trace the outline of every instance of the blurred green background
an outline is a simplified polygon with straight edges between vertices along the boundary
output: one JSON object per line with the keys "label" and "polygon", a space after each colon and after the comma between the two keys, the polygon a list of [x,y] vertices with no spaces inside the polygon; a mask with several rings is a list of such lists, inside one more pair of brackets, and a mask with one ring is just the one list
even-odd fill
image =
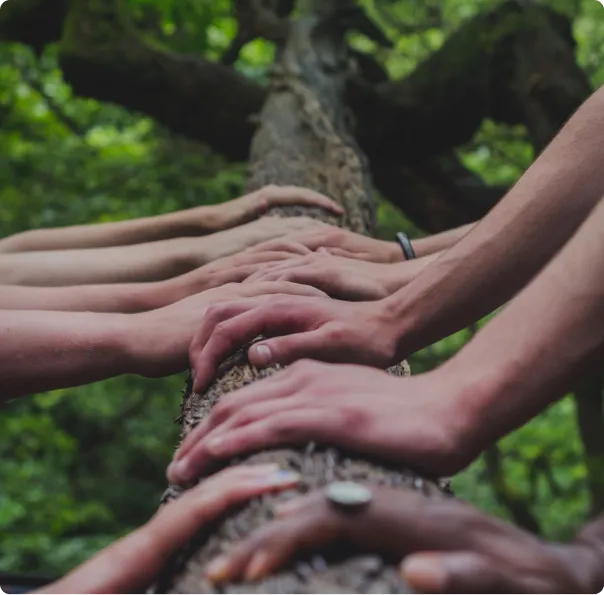
{"label": "blurred green background", "polygon": [[[134,377],[124,377],[84,387],[31,396],[7,404],[0,415],[0,570],[62,573],[113,540],[146,520],[155,510],[165,484],[163,474],[176,442],[176,424],[184,377],[150,381]],[[245,166],[229,164],[200,144],[178,138],[148,118],[113,105],[73,97],[57,65],[56,49],[50,46],[38,57],[25,45],[0,42],[0,236],[32,228],[125,219],[227,200],[241,192]],[[515,520],[552,539],[566,539],[588,516],[591,502],[598,500],[576,421],[575,400],[570,396],[500,443],[453,482],[458,495],[484,509]],[[236,31],[228,2],[130,0],[127,5],[133,14],[158,11],[167,40],[176,22],[187,22],[187,35],[172,40],[175,50],[200,52],[213,59],[223,52]],[[512,184],[530,163],[534,155],[522,127],[509,128],[487,121],[470,143],[458,150],[465,164],[491,183]],[[441,0],[442,21],[413,35],[397,35],[396,47],[385,54],[374,52],[394,77],[402,76],[441,44],[451,30],[473,14],[494,4],[480,0]],[[547,4],[571,15],[578,47],[577,57],[596,87],[604,80],[604,9],[594,0],[563,0]],[[463,346],[477,329],[468,329],[415,355],[411,362],[414,372],[433,368]],[[273,53],[270,43],[255,41],[245,47],[235,67],[246,75],[264,82]],[[379,235],[392,240],[395,231],[408,230],[415,238],[422,234],[398,209],[380,200]],[[413,22],[431,3],[397,0],[378,2],[396,21]],[[360,48],[371,45],[359,35],[352,41]],[[365,2],[371,11],[376,9],[374,2]]]}

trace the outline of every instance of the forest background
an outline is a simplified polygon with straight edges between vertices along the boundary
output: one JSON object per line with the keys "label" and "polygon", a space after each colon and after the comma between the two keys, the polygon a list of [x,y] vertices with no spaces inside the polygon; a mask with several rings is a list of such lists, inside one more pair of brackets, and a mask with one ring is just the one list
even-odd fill
{"label": "forest background", "polygon": [[[17,3],[26,10],[29,0],[11,0],[0,9],[0,237],[38,227],[118,220],[229,200],[242,192],[245,164],[227,160],[205,144],[177,134],[148,115],[105,102],[76,95],[62,74],[57,43],[16,43],[8,24]],[[170,423],[178,414],[182,376],[158,380],[124,377],[75,389],[60,390],[16,400],[3,407],[0,422],[0,570],[61,574],[147,519],[154,512],[165,484],[164,471],[176,443],[177,425]],[[552,539],[563,539],[604,505],[604,422],[601,378],[587,378],[578,390],[488,451],[481,459],[452,481],[457,496]],[[361,3],[394,44],[386,49],[360,33],[351,34],[350,43],[357,51],[373,56],[393,80],[403,78],[437,50],[460,26],[499,5],[485,0],[365,0]],[[148,27],[173,51],[203,55],[206,59],[218,62],[232,44],[238,30],[230,0],[124,0],[123,5],[141,31]],[[496,123],[487,117],[470,140],[454,148],[463,166],[492,187],[510,187],[534,159],[533,145],[525,126]],[[594,0],[554,0],[543,3],[568,18],[576,44],[575,57],[594,89],[604,82],[604,8]],[[274,48],[271,43],[258,38],[243,46],[233,68],[262,85],[266,85]],[[428,231],[391,201],[379,198],[379,236],[390,240],[401,229],[418,238]],[[414,355],[410,361],[414,374],[437,366],[463,346],[477,329],[472,327]]]}

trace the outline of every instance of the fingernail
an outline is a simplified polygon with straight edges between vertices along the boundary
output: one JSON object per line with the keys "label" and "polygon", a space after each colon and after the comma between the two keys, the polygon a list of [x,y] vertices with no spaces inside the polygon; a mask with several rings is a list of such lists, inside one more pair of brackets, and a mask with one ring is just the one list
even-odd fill
{"label": "fingernail", "polygon": [[300,476],[298,473],[282,470],[280,470],[275,473],[271,473],[260,479],[261,482],[266,484],[275,486],[291,484],[298,482],[300,480]]}
{"label": "fingernail", "polygon": [[190,473],[190,469],[189,462],[186,458],[171,462],[168,468],[167,475],[169,480],[175,483],[180,483],[188,481]]}
{"label": "fingernail", "polygon": [[228,579],[229,569],[229,562],[228,557],[223,555],[216,558],[209,563],[205,570],[205,574],[212,582],[223,582]]}
{"label": "fingernail", "polygon": [[252,354],[254,357],[254,363],[259,364],[264,366],[268,366],[272,361],[272,356],[271,351],[269,347],[265,345],[256,345],[251,348]]}
{"label": "fingernail", "polygon": [[248,565],[245,571],[244,576],[246,580],[250,581],[254,581],[259,579],[265,574],[266,570],[266,566],[268,561],[268,557],[266,552],[260,552],[256,553]]}
{"label": "fingernail", "polygon": [[423,591],[440,593],[445,592],[448,576],[446,571],[436,557],[432,558],[425,555],[423,556],[412,556],[403,561],[401,569],[401,573],[406,581],[412,586],[418,590]]}

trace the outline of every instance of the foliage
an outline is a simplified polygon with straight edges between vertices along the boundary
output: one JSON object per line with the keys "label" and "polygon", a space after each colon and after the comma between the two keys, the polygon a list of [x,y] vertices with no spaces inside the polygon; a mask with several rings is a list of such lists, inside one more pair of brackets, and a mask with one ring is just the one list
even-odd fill
{"label": "foliage", "polygon": [[[0,480],[0,569],[62,573],[117,537],[146,520],[154,511],[165,483],[162,474],[176,441],[176,427],[169,422],[178,414],[182,376],[156,381],[125,377],[88,386],[34,396],[8,404],[0,418],[1,447]],[[52,47],[38,60],[26,47],[0,45],[0,235],[7,235],[29,228],[138,217],[227,199],[241,192],[244,166],[227,164],[203,147],[172,136],[149,119],[116,106],[74,98],[61,78]],[[588,493],[583,453],[575,425],[573,403],[567,399],[500,443],[507,483],[524,499],[549,537],[564,538],[587,517]],[[395,43],[394,50],[379,48],[359,34],[350,38],[356,48],[374,53],[394,77],[403,76],[441,44],[447,34],[475,12],[492,6],[488,0],[449,0],[425,2],[416,0],[366,0],[362,1]],[[209,2],[158,0],[128,0],[128,6],[138,23],[174,50],[201,53],[215,60],[228,45],[236,30],[228,0]],[[522,129],[511,129],[486,122],[478,135],[459,152],[465,163],[489,182],[512,184],[534,157]],[[549,3],[573,15],[580,59],[596,84],[604,80],[601,44],[604,34],[604,13],[594,0]],[[460,496],[487,510],[505,516],[509,512],[499,504],[486,466],[482,459],[453,481]],[[411,363],[416,372],[435,367],[467,342],[472,333],[465,330],[415,355]],[[264,81],[274,51],[270,44],[258,40],[246,46],[235,67],[247,75]],[[422,232],[391,205],[381,202],[379,212],[381,236],[392,238],[394,231],[404,229],[417,236]]]}

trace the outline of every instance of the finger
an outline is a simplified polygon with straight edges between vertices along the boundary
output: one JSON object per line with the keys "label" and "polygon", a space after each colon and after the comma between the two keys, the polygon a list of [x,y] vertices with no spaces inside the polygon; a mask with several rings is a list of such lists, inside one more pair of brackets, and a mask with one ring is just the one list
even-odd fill
{"label": "finger", "polygon": [[321,250],[325,254],[329,254],[335,256],[356,260],[371,261],[372,259],[372,254],[365,252],[352,252],[341,248],[335,247],[326,247]]}
{"label": "finger", "polygon": [[277,187],[268,195],[268,201],[271,206],[280,205],[285,205],[318,206],[337,214],[342,215],[344,212],[343,208],[334,201],[324,195],[309,189],[292,186]]}
{"label": "finger", "polygon": [[[276,363],[287,364],[300,359],[310,358],[323,361],[333,361],[331,350],[334,347],[327,342],[325,332],[321,329],[287,335],[265,340],[252,345],[248,351],[248,357],[251,364],[261,367],[266,367]],[[265,332],[261,334],[277,334]]]}
{"label": "finger", "polygon": [[243,291],[245,296],[253,297],[262,295],[277,294],[296,296],[325,298],[329,296],[326,293],[315,287],[294,282],[290,282],[285,280],[270,282],[260,282],[255,285],[246,285]]}
{"label": "finger", "polygon": [[191,450],[185,459],[189,462],[188,473],[184,483],[198,476],[206,469],[218,462],[240,455],[278,446],[290,446],[307,443],[309,441],[317,441],[331,444],[334,437],[341,433],[341,417],[338,411],[307,407],[302,409],[293,409],[227,432],[222,432],[216,435],[210,433]]}
{"label": "finger", "polygon": [[193,537],[203,524],[223,513],[229,508],[267,492],[292,487],[300,478],[294,473],[285,474],[273,466],[249,467],[248,469],[232,468],[208,480],[183,496],[176,502],[166,505],[144,526],[101,552],[53,585],[52,591],[58,593],[126,593],[139,592],[151,582],[158,571],[164,566],[166,558],[177,548]]}
{"label": "finger", "polygon": [[237,580],[243,578],[250,581],[258,580],[288,563],[293,557],[307,550],[315,550],[337,540],[341,521],[338,515],[330,514],[330,510],[323,505],[324,496],[318,491],[305,499],[307,506],[300,508],[297,514],[271,522],[268,526],[254,533],[223,556],[212,561],[206,569],[206,576],[215,583]]}
{"label": "finger", "polygon": [[432,553],[420,553],[411,555],[401,563],[401,573],[406,582],[415,590],[422,593],[518,593],[553,592],[550,590],[535,590],[536,584],[528,584],[524,581],[520,572],[480,554],[472,552],[455,552],[446,554]]}
{"label": "finger", "polygon": [[[277,398],[285,394],[291,393],[292,385],[297,380],[288,373],[289,369],[268,378],[224,395],[212,409],[208,417],[199,424],[186,436],[174,457],[175,461],[183,458],[199,440],[204,437],[207,433],[227,420],[239,410],[255,402]],[[174,479],[169,475],[170,480]]]}
{"label": "finger", "polygon": [[245,250],[254,253],[268,250],[273,251],[280,251],[287,252],[293,255],[305,255],[311,253],[310,249],[302,244],[291,240],[283,239],[279,238],[279,239],[272,240],[262,243],[256,245]]}
{"label": "finger", "polygon": [[262,334],[268,335],[293,332],[303,329],[306,322],[293,305],[293,298],[291,294],[280,300],[275,296],[274,301],[257,297],[256,303],[252,297],[245,302],[231,303],[226,312],[220,308],[213,312],[210,307],[207,314],[208,320],[195,340],[193,350],[195,356],[191,360],[194,392],[199,392],[210,380],[221,362],[243,344]]}
{"label": "finger", "polygon": [[[262,421],[262,418],[246,421],[240,418],[234,426],[229,418],[222,424],[212,427],[210,423],[201,428],[198,434],[191,436],[192,440],[188,442],[186,450],[173,460],[167,470],[167,478],[171,483],[179,485],[186,485],[207,471],[214,463],[223,458],[221,454],[215,450],[214,445],[224,437],[228,441],[237,441],[242,433],[241,430],[246,426],[252,425],[256,422]],[[284,406],[278,400],[259,408],[267,409],[274,417],[288,408],[294,410],[301,410],[289,402]],[[230,448],[235,449],[239,446],[235,444]],[[295,401],[294,397],[290,398]]]}

